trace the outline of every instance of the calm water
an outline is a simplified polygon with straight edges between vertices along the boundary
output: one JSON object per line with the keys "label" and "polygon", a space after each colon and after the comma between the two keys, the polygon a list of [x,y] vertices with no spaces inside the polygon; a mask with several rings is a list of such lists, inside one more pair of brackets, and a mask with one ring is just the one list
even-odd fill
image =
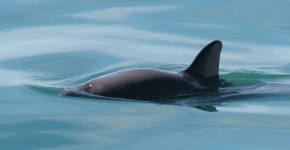
{"label": "calm water", "polygon": [[[273,91],[290,91],[290,19],[290,3],[286,1],[237,1],[223,0],[219,1],[155,0],[140,1],[126,0],[108,0],[104,1],[92,0],[1,0],[0,5],[0,114],[0,149],[125,149],[280,149],[290,149],[290,94],[277,94],[268,96],[267,93]],[[274,86],[261,88],[261,97],[245,96],[238,100],[234,98],[214,104],[218,112],[209,112],[191,107],[192,101],[203,100],[202,96],[181,100],[182,105],[165,105],[135,101],[125,101],[107,98],[58,97],[61,88],[73,86],[104,74],[128,68],[139,67],[153,68],[171,71],[179,71],[185,69],[192,61],[201,48],[216,38],[224,43],[221,56],[220,71],[221,77],[236,84],[247,83],[275,83]]]}

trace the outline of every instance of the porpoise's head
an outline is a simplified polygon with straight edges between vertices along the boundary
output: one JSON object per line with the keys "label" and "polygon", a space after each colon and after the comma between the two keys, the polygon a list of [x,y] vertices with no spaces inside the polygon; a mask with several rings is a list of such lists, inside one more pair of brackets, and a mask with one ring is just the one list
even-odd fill
{"label": "porpoise's head", "polygon": [[80,96],[91,95],[90,93],[92,86],[91,84],[84,83],[84,84],[77,86],[69,88],[66,88],[61,91],[59,95],[62,96]]}

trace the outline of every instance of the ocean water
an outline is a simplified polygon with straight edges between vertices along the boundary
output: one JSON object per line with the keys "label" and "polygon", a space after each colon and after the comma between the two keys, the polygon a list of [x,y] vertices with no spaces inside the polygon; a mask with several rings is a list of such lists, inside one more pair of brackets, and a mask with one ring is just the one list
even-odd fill
{"label": "ocean water", "polygon": [[[0,130],[0,146],[2,150],[19,149],[119,149],[224,149],[289,149],[290,145],[290,23],[290,2],[281,0],[275,1],[262,0],[240,1],[220,0],[222,1],[154,0],[137,1],[127,0],[1,0],[0,5]],[[204,46],[214,40],[221,40],[223,44],[220,66],[220,77],[237,85],[242,84],[254,84],[262,86],[246,88],[237,86],[238,91],[222,100],[217,98],[221,95],[209,95],[186,97],[173,104],[159,104],[139,101],[121,100],[109,98],[59,97],[59,93],[62,88],[74,86],[104,74],[130,68],[152,68],[170,71],[180,71],[186,68]],[[215,112],[203,111],[192,106],[204,100],[216,108]],[[221,91],[227,91],[227,87]]]}

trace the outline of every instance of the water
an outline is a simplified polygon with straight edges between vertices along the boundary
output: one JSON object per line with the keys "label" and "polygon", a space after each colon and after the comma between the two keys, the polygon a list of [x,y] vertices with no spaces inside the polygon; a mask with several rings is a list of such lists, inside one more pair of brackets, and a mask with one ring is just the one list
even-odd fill
{"label": "water", "polygon": [[[287,91],[290,79],[290,39],[289,2],[285,1],[213,1],[196,1],[176,0],[143,1],[119,0],[95,1],[65,0],[59,1],[17,0],[1,0],[0,5],[0,96],[0,114],[0,149],[190,149],[288,149],[290,134],[290,94],[280,94],[268,95],[272,90]],[[138,67],[177,71],[185,69],[203,46],[215,39],[221,40],[224,44],[221,56],[220,71],[221,77],[236,84],[270,83],[254,90],[261,94],[257,97],[252,95],[247,91],[239,94],[247,95],[237,99],[233,97],[214,105],[218,112],[209,112],[194,108],[186,102],[199,99],[204,100],[201,96],[183,100],[183,105],[169,105],[135,101],[128,101],[104,98],[58,97],[61,88],[77,85],[86,81],[104,74],[124,69]]]}

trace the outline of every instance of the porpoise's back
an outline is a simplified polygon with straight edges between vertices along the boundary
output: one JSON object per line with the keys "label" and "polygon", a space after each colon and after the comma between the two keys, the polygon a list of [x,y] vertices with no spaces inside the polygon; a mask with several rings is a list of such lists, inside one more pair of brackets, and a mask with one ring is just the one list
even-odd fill
{"label": "porpoise's back", "polygon": [[136,68],[138,69],[133,69],[125,70],[105,75],[84,83],[91,87],[90,93],[97,95],[130,99],[137,99],[141,100],[152,99],[160,97],[165,97],[171,95],[177,94],[183,92],[191,92],[194,90],[198,90],[200,86],[198,80],[185,74],[181,73],[171,72],[152,69],[140,68]]}

